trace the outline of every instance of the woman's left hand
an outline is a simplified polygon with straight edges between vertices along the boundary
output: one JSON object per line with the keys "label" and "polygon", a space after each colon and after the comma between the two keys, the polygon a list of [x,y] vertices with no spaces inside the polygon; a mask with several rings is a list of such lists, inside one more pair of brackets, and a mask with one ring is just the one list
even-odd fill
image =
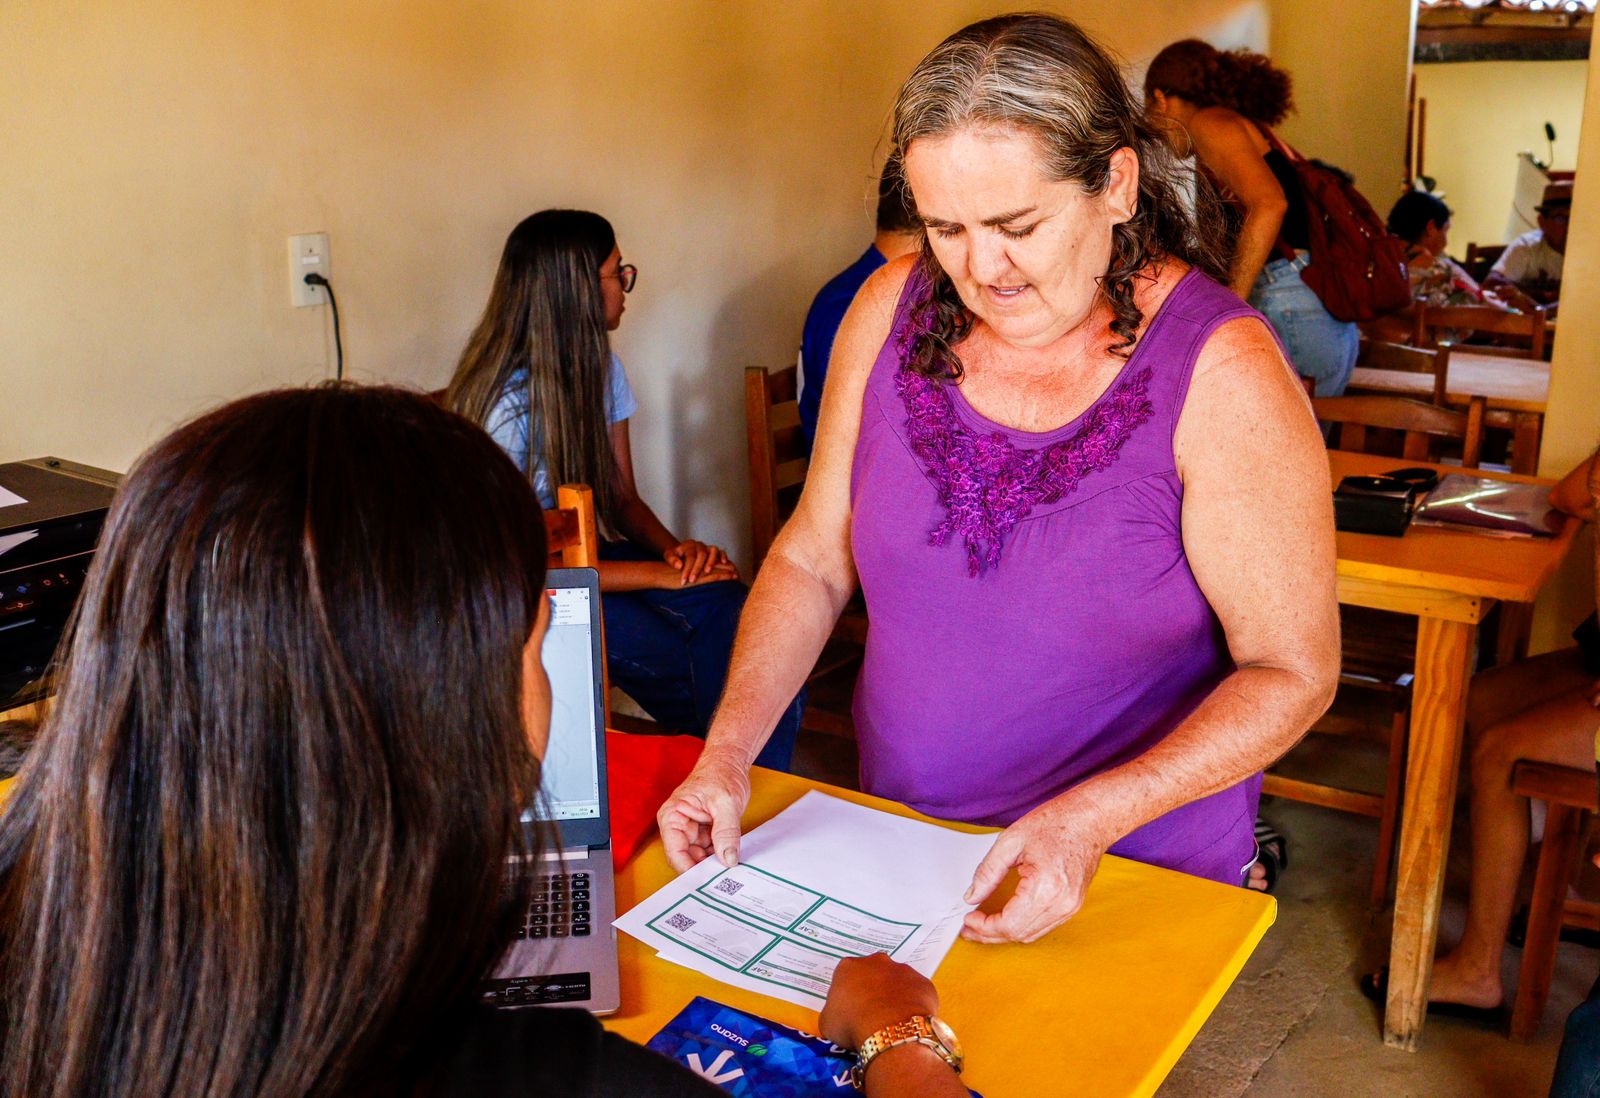
{"label": "woman's left hand", "polygon": [[1088,807],[1077,802],[1071,791],[1027,813],[1003,831],[979,866],[964,900],[980,904],[996,889],[1014,866],[1020,879],[1014,894],[999,913],[969,912],[961,935],[969,940],[986,943],[1034,942],[1067,921],[1078,911],[1101,858],[1116,836],[1102,836],[1103,824]]}
{"label": "woman's left hand", "polygon": [[693,583],[709,570],[721,568],[732,569],[732,562],[721,548],[692,539],[688,539],[665,551],[663,558],[667,563],[679,569],[682,582],[686,585]]}

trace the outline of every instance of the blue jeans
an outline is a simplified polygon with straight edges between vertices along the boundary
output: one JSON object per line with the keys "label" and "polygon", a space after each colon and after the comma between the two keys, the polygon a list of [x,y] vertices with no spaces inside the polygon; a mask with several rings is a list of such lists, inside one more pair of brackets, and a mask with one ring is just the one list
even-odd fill
{"label": "blue jeans", "polygon": [[1550,1098],[1600,1098],[1600,981],[1597,981],[1585,1001],[1578,1006],[1567,1019],[1550,1091]]}
{"label": "blue jeans", "polygon": [[[748,590],[741,582],[725,581],[681,589],[605,593],[602,598],[607,664],[612,683],[624,690],[657,722],[675,731],[705,737],[726,680],[737,625]],[[755,764],[788,772],[804,704],[803,690],[785,711]],[[658,561],[660,556],[632,542],[614,542],[601,545],[600,559],[618,561]]]}
{"label": "blue jeans", "polygon": [[1567,1019],[1550,1091],[1550,1098],[1600,1098],[1600,980],[1596,981],[1584,1002],[1574,1009]]}
{"label": "blue jeans", "polygon": [[1249,303],[1265,316],[1280,338],[1296,371],[1316,380],[1315,394],[1320,397],[1341,395],[1346,388],[1359,352],[1359,331],[1355,324],[1335,320],[1327,311],[1317,296],[1303,281],[1300,273],[1309,262],[1309,253],[1299,252],[1293,261],[1278,257],[1266,264],[1251,290]]}

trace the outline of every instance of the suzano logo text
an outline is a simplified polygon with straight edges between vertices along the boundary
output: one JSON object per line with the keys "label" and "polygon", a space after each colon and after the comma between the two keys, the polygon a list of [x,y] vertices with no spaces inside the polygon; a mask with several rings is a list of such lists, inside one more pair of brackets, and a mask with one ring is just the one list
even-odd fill
{"label": "suzano logo text", "polygon": [[750,1043],[748,1039],[742,1037],[723,1027],[713,1022],[710,1027],[713,1032],[726,1038],[736,1043],[742,1047],[748,1047]]}

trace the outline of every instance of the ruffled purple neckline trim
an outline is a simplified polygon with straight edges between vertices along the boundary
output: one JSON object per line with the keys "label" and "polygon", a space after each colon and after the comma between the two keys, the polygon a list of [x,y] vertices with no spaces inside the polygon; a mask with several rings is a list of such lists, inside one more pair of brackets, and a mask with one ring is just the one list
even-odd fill
{"label": "ruffled purple neckline trim", "polygon": [[903,360],[895,375],[895,388],[906,408],[910,446],[937,492],[946,517],[930,532],[930,544],[943,547],[952,534],[959,535],[967,551],[969,576],[978,577],[999,564],[1005,538],[1037,505],[1054,503],[1074,491],[1085,477],[1110,466],[1133,431],[1154,413],[1148,394],[1150,368],[1123,379],[1099,399],[1072,437],[1037,449],[1019,449],[1000,431],[985,434],[973,430],[960,420],[946,386],[908,370]]}

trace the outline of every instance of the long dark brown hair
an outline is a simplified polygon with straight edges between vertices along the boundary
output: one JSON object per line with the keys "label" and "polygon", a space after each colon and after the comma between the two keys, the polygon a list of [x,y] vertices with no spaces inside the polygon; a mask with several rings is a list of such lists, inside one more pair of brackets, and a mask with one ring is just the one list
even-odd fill
{"label": "long dark brown hair", "polygon": [[1245,50],[1221,51],[1198,39],[1184,39],[1166,46],[1151,62],[1144,79],[1146,95],[1155,90],[1182,98],[1199,107],[1221,106],[1263,125],[1276,126],[1292,111],[1292,77],[1264,55]]}
{"label": "long dark brown hair", "polygon": [[141,457],[116,496],[82,597],[56,702],[0,823],[0,1072],[10,1096],[398,1094],[426,1078],[451,1024],[508,938],[508,918],[526,889],[505,860],[531,851],[517,816],[540,782],[521,719],[522,654],[542,597],[545,527],[526,480],[478,428],[417,395],[390,389],[326,388],[275,392],[238,401],[180,428]]}
{"label": "long dark brown hair", "polygon": [[[1053,179],[1075,183],[1091,194],[1100,194],[1110,182],[1110,158],[1120,147],[1134,150],[1140,163],[1137,208],[1131,219],[1114,227],[1112,257],[1099,285],[1112,310],[1113,353],[1130,353],[1143,317],[1134,299],[1136,279],[1147,278],[1151,264],[1172,256],[1225,280],[1226,266],[1215,246],[1202,238],[1181,192],[1186,173],[1132,97],[1120,70],[1107,53],[1075,24],[1051,14],[1016,14],[977,22],[951,35],[918,64],[899,93],[894,111],[894,151],[902,157],[913,141],[980,124],[1018,127],[1037,139],[1045,172]],[[931,289],[920,305],[908,365],[928,378],[959,379],[962,369],[953,348],[967,334],[973,318],[925,241],[919,266]]]}
{"label": "long dark brown hair", "polygon": [[585,483],[593,488],[597,516],[614,529],[619,485],[606,411],[610,352],[599,270],[616,245],[615,231],[606,219],[589,211],[550,209],[533,214],[519,223],[506,240],[488,303],[463,352],[447,390],[448,406],[486,428],[497,404],[524,372],[530,475],[542,455],[552,489],[561,483]]}

